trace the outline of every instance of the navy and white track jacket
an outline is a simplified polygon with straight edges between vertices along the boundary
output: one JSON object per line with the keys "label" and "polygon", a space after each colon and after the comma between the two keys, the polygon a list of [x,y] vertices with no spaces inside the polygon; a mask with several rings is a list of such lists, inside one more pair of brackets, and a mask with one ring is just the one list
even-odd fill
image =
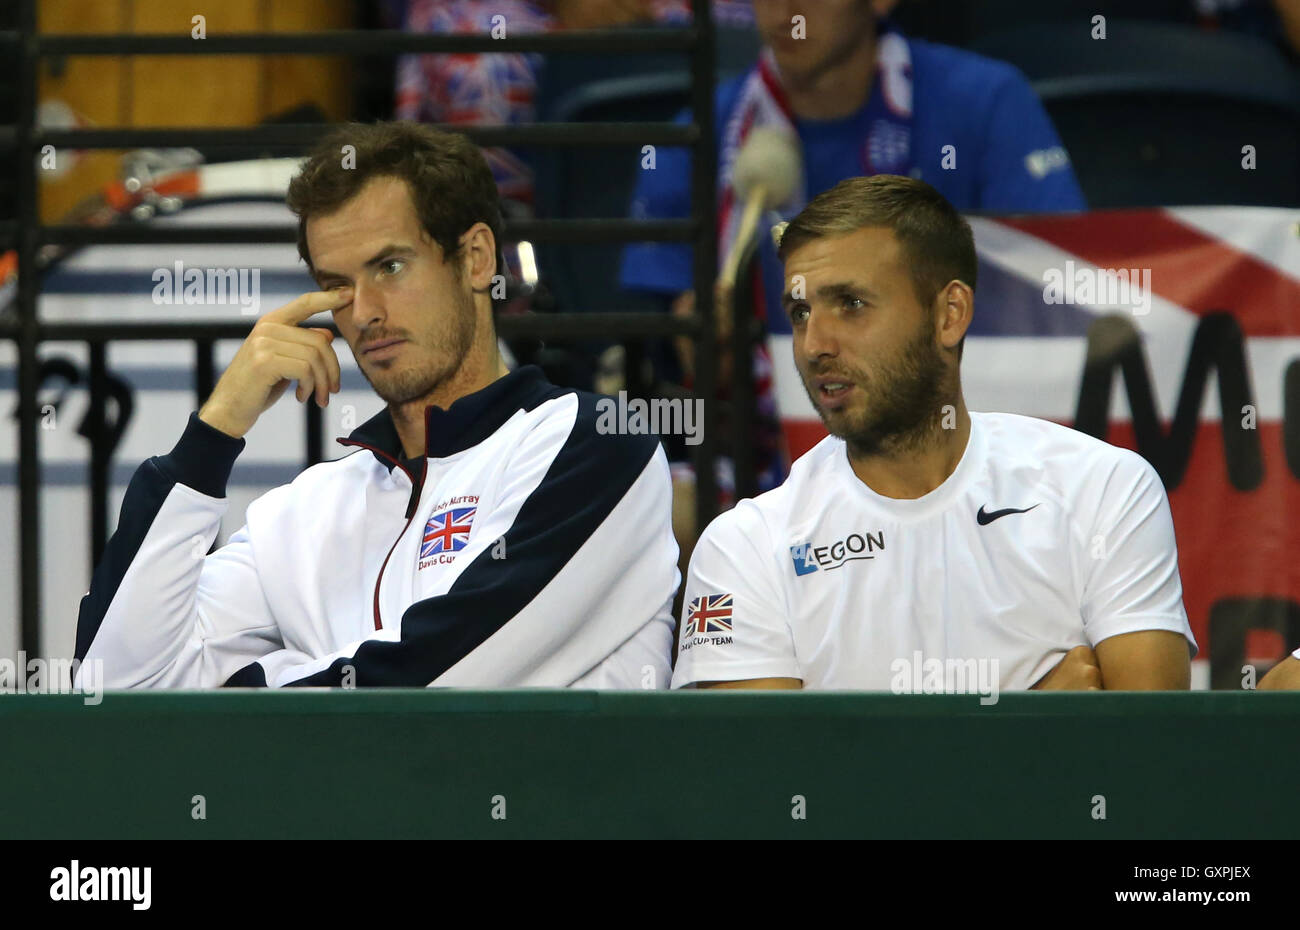
{"label": "navy and white track jacket", "polygon": [[598,434],[596,396],[554,386],[529,365],[450,405],[426,410],[426,453],[421,470],[408,470],[391,416],[384,410],[339,442],[359,449],[345,458],[313,466],[249,505],[246,525],[210,555],[225,508],[225,483],[243,445],[193,416],[172,452],[143,462],[127,488],[119,523],[79,610],[76,656],[101,661],[105,687],[326,686],[404,686],[658,688],[668,687],[678,550],[671,529],[671,483],[665,454],[654,436]]}

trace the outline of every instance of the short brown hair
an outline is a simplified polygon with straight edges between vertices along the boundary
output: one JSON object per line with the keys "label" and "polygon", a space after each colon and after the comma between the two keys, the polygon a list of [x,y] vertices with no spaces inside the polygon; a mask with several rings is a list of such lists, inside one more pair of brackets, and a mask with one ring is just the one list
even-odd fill
{"label": "short brown hair", "polygon": [[782,233],[777,251],[782,261],[794,250],[815,239],[851,233],[861,228],[876,226],[890,228],[898,242],[910,271],[915,292],[922,305],[927,307],[951,280],[960,280],[974,290],[976,284],[977,260],[972,231],[968,223],[944,196],[923,181],[895,175],[848,178],[813,198],[802,211],[789,222]]}
{"label": "short brown hair", "polygon": [[[286,199],[289,209],[299,218],[297,250],[311,272],[315,271],[307,244],[306,227],[309,218],[332,213],[358,193],[372,178],[388,176],[406,180],[422,227],[441,248],[446,262],[459,252],[461,235],[478,221],[490,227],[496,243],[497,274],[506,273],[501,253],[502,220],[498,192],[492,172],[480,150],[461,134],[445,132],[409,120],[369,124],[347,123],[328,133],[313,148],[298,174],[290,182]],[[352,167],[343,167],[344,146],[352,146]]]}

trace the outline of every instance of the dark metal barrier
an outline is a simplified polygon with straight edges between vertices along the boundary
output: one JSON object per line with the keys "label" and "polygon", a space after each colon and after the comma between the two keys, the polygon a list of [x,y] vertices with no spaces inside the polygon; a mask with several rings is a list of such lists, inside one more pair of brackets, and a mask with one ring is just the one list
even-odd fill
{"label": "dark metal barrier", "polygon": [[[12,130],[0,130],[0,149],[15,149],[19,170],[17,222],[0,224],[0,246],[17,249],[19,275],[14,317],[0,321],[0,337],[17,343],[18,451],[21,648],[30,654],[40,654],[40,490],[38,402],[41,342],[57,340],[86,342],[90,348],[91,413],[89,422],[92,552],[97,560],[107,539],[110,456],[104,451],[105,342],[121,340],[187,340],[196,345],[195,392],[200,405],[215,385],[213,353],[216,340],[243,338],[252,324],[75,322],[43,323],[38,317],[37,251],[42,245],[295,242],[295,229],[263,226],[194,226],[175,229],[40,225],[37,200],[37,154],[44,145],[77,149],[114,149],[147,147],[254,148],[265,154],[299,154],[331,125],[278,125],[208,129],[113,128],[45,131],[36,125],[38,63],[44,58],[75,55],[190,55],[201,54],[394,56],[413,53],[527,52],[605,54],[681,51],[689,58],[693,123],[600,123],[438,127],[463,133],[477,144],[550,146],[640,144],[683,145],[692,147],[692,216],[686,220],[640,221],[623,218],[507,222],[504,237],[556,242],[689,241],[694,245],[695,316],[684,320],[651,313],[565,313],[499,317],[498,333],[502,338],[535,337],[564,342],[606,337],[636,340],[685,335],[695,338],[696,394],[705,401],[701,440],[694,448],[697,525],[702,528],[716,513],[718,499],[714,463],[719,448],[715,397],[718,384],[713,289],[718,257],[715,232],[714,33],[707,0],[692,0],[694,23],[687,27],[535,34],[497,39],[484,35],[422,35],[393,31],[334,31],[330,33],[216,36],[199,41],[186,36],[38,35],[35,0],[22,0],[18,33],[0,34],[0,48],[14,47],[20,63],[18,121]],[[309,405],[306,415],[307,465],[321,460],[321,411]],[[732,416],[733,450],[750,447],[750,417]]]}

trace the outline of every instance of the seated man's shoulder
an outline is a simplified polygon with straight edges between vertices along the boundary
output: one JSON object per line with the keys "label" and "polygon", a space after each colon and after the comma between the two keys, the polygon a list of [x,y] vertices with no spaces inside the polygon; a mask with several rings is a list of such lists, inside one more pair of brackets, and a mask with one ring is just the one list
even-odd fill
{"label": "seated man's shoulder", "polygon": [[731,508],[720,513],[709,522],[695,544],[691,561],[692,569],[702,564],[752,565],[752,558],[761,558],[772,550],[772,534],[769,530],[769,513],[764,507],[761,499],[775,493],[777,489],[754,498],[740,500]]}
{"label": "seated man's shoulder", "polygon": [[1113,444],[1062,424],[1041,418],[1009,413],[980,413],[971,415],[979,418],[989,437],[990,453],[995,462],[1012,463],[1020,462],[1041,466],[1059,474],[1087,480],[1103,479],[1110,474],[1123,474],[1135,477],[1156,477],[1155,469],[1137,452]]}
{"label": "seated man's shoulder", "polygon": [[847,461],[847,452],[844,440],[828,434],[791,463],[789,474],[778,490],[785,488],[788,494],[803,489],[805,485],[822,480],[840,465]]}
{"label": "seated man's shoulder", "polygon": [[794,462],[785,481],[777,487],[737,502],[735,506],[714,518],[701,536],[701,543],[706,539],[719,544],[732,544],[742,540],[759,549],[776,544],[776,540],[783,539],[791,523],[803,521],[812,510],[816,510],[821,501],[832,507],[835,500],[832,482],[833,456],[844,453],[842,441],[829,437]]}
{"label": "seated man's shoulder", "polygon": [[373,472],[386,471],[385,467],[366,449],[347,450],[341,457],[314,464],[300,471],[288,481],[272,488],[264,493],[254,502],[264,508],[268,506],[302,506],[303,502],[320,502],[328,500],[333,493],[354,493],[358,481],[371,477]]}
{"label": "seated man's shoulder", "polygon": [[690,399],[644,398],[628,398],[624,392],[617,396],[604,395],[578,389],[554,387],[534,409],[533,429],[548,433],[552,432],[577,454],[598,457],[601,461],[620,460],[641,466],[661,449],[660,436],[694,432],[704,428]]}

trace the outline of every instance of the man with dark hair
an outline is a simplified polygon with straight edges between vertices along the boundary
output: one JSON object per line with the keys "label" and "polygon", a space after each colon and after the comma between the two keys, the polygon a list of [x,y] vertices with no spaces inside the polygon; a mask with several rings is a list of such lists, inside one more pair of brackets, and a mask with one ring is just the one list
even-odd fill
{"label": "man with dark hair", "polygon": [[881,175],[846,180],[816,197],[779,234],[786,286],[783,302],[794,332],[794,362],[810,398],[831,434],[796,462],[786,483],[719,516],[704,532],[691,559],[674,685],[891,690],[960,690],[976,676],[996,690],[1060,687],[1123,689],[1186,689],[1195,646],[1182,602],[1173,527],[1164,490],[1153,468],[1138,455],[1050,422],[1016,415],[968,412],[961,393],[959,349],[972,317],[976,259],[969,226],[939,193],[920,180]]}
{"label": "man with dark hair", "polygon": [[[344,126],[322,141],[289,186],[288,203],[299,218],[299,251],[323,291],[304,295],[259,320],[171,453],[145,461],[127,489],[120,522],[80,608],[76,657],[101,662],[108,687],[209,687],[217,685],[663,687],[668,673],[677,551],[670,528],[670,482],[665,453],[650,436],[602,434],[594,396],[550,385],[536,367],[508,372],[498,352],[489,291],[499,268],[500,217],[494,180],[480,152],[462,137],[411,123]],[[224,546],[204,557],[220,527],[227,478],[250,427],[295,381],[297,401],[325,404],[341,383],[330,330],[298,325],[327,309],[385,409],[340,442],[358,451],[311,468],[250,504],[246,524]]]}

